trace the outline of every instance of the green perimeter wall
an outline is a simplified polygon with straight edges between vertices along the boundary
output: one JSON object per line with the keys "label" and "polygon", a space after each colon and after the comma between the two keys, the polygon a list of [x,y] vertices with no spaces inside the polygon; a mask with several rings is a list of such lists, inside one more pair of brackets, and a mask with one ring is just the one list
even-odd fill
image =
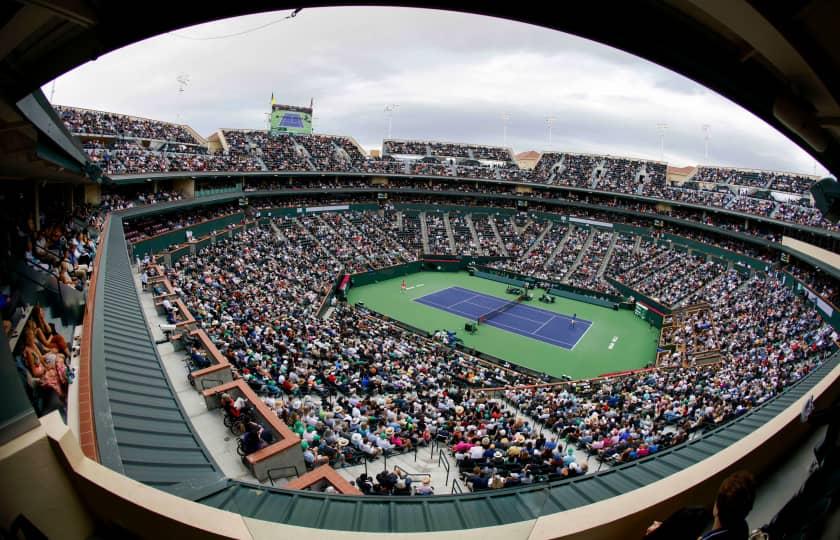
{"label": "green perimeter wall", "polygon": [[208,235],[212,232],[217,230],[226,228],[229,224],[239,224],[244,218],[244,213],[237,213],[231,215],[216,219],[211,220],[189,227],[178,229],[137,243],[133,245],[133,252],[135,256],[142,256],[146,254],[155,254],[167,250],[170,245],[183,243],[186,239],[185,234],[187,230],[192,230],[194,238],[200,238]]}
{"label": "green perimeter wall", "polygon": [[353,286],[361,286],[370,284],[400,276],[405,276],[422,271],[422,264],[419,260],[401,265],[397,265],[368,272],[351,275]]}
{"label": "green perimeter wall", "polygon": [[[645,295],[634,290],[620,282],[608,276],[603,277],[607,281],[623,294],[634,297],[636,300],[665,314],[670,314],[671,310],[659,303],[654,301]],[[648,312],[651,322],[656,326],[661,328],[663,317],[649,310]]]}
{"label": "green perimeter wall", "polygon": [[715,246],[708,245],[694,240],[664,232],[662,236],[676,244],[686,246],[694,250],[702,252],[713,256],[719,259],[723,259],[748,266],[759,271],[768,271],[769,264],[761,260],[743,255]]}

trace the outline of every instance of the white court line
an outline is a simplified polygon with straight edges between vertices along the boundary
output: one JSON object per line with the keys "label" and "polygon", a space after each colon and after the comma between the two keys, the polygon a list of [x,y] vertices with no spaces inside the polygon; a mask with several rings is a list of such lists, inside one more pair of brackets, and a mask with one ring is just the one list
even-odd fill
{"label": "white court line", "polygon": [[[433,302],[425,301],[420,303],[446,311],[449,310],[455,314],[466,318],[473,321],[476,317],[472,314],[468,314],[456,309],[451,309],[451,306],[445,306]],[[526,337],[530,337],[536,334],[526,332],[520,328],[507,325],[494,321],[485,324],[509,329],[513,333]],[[538,338],[531,338],[546,342],[558,346],[570,351],[575,345],[546,336],[541,336]]]}
{"label": "white court line", "polygon": [[573,346],[572,345],[572,349],[573,351],[577,344],[581,342],[585,336],[594,324],[595,323],[590,323],[586,330],[584,332],[578,339]]}
{"label": "white court line", "polygon": [[[540,341],[546,341],[552,344],[558,345],[570,351],[573,346],[572,344],[546,336],[541,336],[538,338],[531,338]],[[494,319],[492,322],[484,323],[493,326],[498,326],[510,329],[514,334],[523,335],[527,337],[536,335],[531,333],[523,333],[522,329],[500,323]]]}
{"label": "white court line", "polygon": [[[465,302],[485,310],[487,307],[469,302],[476,298],[482,297],[499,298],[473,291],[457,286],[442,289],[413,301],[444,310],[452,310],[455,314],[473,321],[477,316],[452,308]],[[492,326],[502,327],[508,329],[513,333],[527,337],[536,336],[532,338],[562,347],[567,350],[573,350],[594,324],[583,319],[576,319],[576,322],[588,325],[584,333],[573,344],[546,336],[541,336],[537,334],[543,327],[556,318],[572,321],[572,318],[559,314],[555,314],[526,305],[518,304],[519,306],[533,310],[539,313],[550,313],[551,317],[547,322],[539,321],[506,312],[507,315],[534,323],[544,323],[534,331],[528,332],[523,329],[500,323],[495,320],[485,323]],[[447,306],[426,300],[423,302],[419,302],[420,299],[450,289],[457,289],[472,293],[471,297]]]}
{"label": "white court line", "polygon": [[[462,311],[454,309],[450,306],[446,306],[432,302],[424,301],[419,303],[440,309],[444,311],[450,310],[455,314],[466,318],[471,321],[477,319],[474,315],[470,313],[465,313]],[[417,301],[417,299],[414,300]]]}
{"label": "white court line", "polygon": [[453,304],[451,304],[451,306],[455,306],[461,304],[466,303],[477,306],[477,304],[472,304],[471,301],[472,300],[480,296],[479,294],[473,294],[472,296],[466,299],[460,301]]}
{"label": "white court line", "polygon": [[[541,320],[536,320],[521,316],[522,315],[517,315],[510,313],[510,310],[509,310],[504,312],[504,313],[514,317],[534,323],[540,324],[544,322]],[[487,309],[487,306],[483,306],[479,304],[472,303],[470,304],[483,309]],[[498,306],[495,308],[491,308],[491,312],[492,311],[503,306]],[[512,309],[517,306],[513,306],[513,307],[509,309]],[[522,304],[517,304],[520,305]]]}
{"label": "white court line", "polygon": [[533,332],[535,334],[536,334],[541,330],[548,324],[553,320],[556,318],[553,316],[549,318],[549,319]]}
{"label": "white court line", "polygon": [[[517,305],[525,310],[533,311],[540,314],[549,314],[556,318],[564,319],[571,322],[572,317],[559,313],[552,312],[540,308],[531,306],[523,303]],[[487,297],[502,301],[504,302],[504,299],[488,294],[483,293],[475,294],[475,291],[457,286],[449,287],[451,288],[458,289],[472,293],[476,296],[480,296]],[[519,315],[514,315],[514,316],[532,322],[539,323],[543,320],[535,320]],[[592,322],[585,319],[576,318],[575,322],[584,322],[591,325]],[[473,304],[479,307],[485,307],[477,304]]]}

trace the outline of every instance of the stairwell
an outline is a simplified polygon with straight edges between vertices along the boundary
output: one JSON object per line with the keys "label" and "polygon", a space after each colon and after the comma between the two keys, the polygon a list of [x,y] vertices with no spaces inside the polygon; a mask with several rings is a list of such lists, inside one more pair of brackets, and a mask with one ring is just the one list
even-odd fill
{"label": "stairwell", "polygon": [[314,236],[311,232],[299,219],[295,218],[295,223],[300,231],[307,237],[311,239],[315,245],[319,246],[318,247],[325,256],[330,257],[331,253],[324,247],[318,238]]}
{"label": "stairwell", "polygon": [[600,267],[596,276],[598,279],[602,278],[607,269],[614,250],[615,245],[619,234],[613,233],[609,247],[606,253],[603,261]]}
{"label": "stairwell", "polygon": [[637,235],[636,238],[632,252],[632,253],[637,254],[639,253],[642,239],[641,235]]}
{"label": "stairwell", "polygon": [[[605,177],[608,172],[605,166],[606,159],[602,159],[593,169],[591,175],[590,184],[589,188],[596,188],[600,180]],[[596,174],[600,169],[602,172],[600,179]]]}
{"label": "stairwell", "polygon": [[288,135],[293,144],[298,152],[302,154],[306,159],[309,165],[311,170],[317,170],[317,169],[311,155],[307,149],[296,140],[295,140],[294,136]]}
{"label": "stairwell", "polygon": [[496,227],[495,218],[491,217],[487,220],[493,232],[496,239],[498,245],[503,256],[510,257],[504,242]]}
{"label": "stairwell", "polygon": [[584,254],[587,252],[591,244],[596,233],[596,229],[590,229],[586,239],[583,246],[579,251],[575,260],[563,278],[563,282],[566,282],[570,276],[574,274],[580,264]]}
{"label": "stairwell", "polygon": [[636,194],[641,194],[644,187],[644,185],[640,180],[641,175],[647,176],[646,166],[643,165],[639,170],[637,170],[633,180],[636,186],[635,191]]}
{"label": "stairwell", "polygon": [[525,224],[521,227],[517,225],[516,221],[513,216],[510,216],[510,222],[514,231],[517,235],[521,235],[528,227],[532,222],[530,219],[526,220]]}
{"label": "stairwell", "polygon": [[[475,228],[474,224],[472,220],[471,214],[465,214],[465,220],[470,231],[473,243],[476,247],[480,248],[480,244],[477,232]],[[482,251],[483,256],[488,254],[486,251]]]}
{"label": "stairwell", "polygon": [[275,233],[278,238],[282,240],[287,242],[288,240],[282,231],[276,224],[273,220],[270,220],[270,225],[272,229]]}
{"label": "stairwell", "polygon": [[575,225],[571,225],[561,240],[552,252],[548,258],[545,262],[543,268],[546,269],[550,268],[557,254],[561,251],[568,240],[570,236],[575,229]]}
{"label": "stairwell", "polygon": [[449,212],[443,214],[443,220],[451,253],[457,255],[456,246],[452,229],[451,224],[449,220]]}
{"label": "stairwell", "polygon": [[552,166],[552,171],[547,182],[549,184],[554,184],[556,179],[563,174],[566,168],[565,162],[566,156],[565,154],[562,154],[560,160]]}
{"label": "stairwell", "polygon": [[548,233],[552,228],[554,224],[553,222],[549,221],[547,226],[537,238],[531,246],[530,245],[524,253],[522,257],[523,259],[530,255],[531,252],[541,243],[543,239]]}
{"label": "stairwell", "polygon": [[421,236],[423,251],[425,253],[430,253],[430,250],[428,236],[428,232],[426,220],[426,212],[421,212],[418,217],[420,223],[421,231]]}

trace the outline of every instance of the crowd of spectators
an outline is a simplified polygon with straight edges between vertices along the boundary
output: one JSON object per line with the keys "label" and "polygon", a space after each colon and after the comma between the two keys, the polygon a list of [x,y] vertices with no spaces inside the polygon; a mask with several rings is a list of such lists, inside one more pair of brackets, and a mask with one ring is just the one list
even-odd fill
{"label": "crowd of spectators", "polygon": [[[737,211],[813,227],[839,229],[825,220],[817,210],[811,208],[808,199],[777,204],[770,199],[758,199],[745,192],[738,196],[726,191],[707,191],[699,186],[711,183],[744,190],[758,188],[805,195],[814,182],[812,177],[787,173],[701,166],[691,180],[679,188],[665,185],[666,167],[664,163],[605,156],[544,152],[533,171],[520,170],[514,163],[509,148],[428,141],[403,141],[387,140],[383,142],[384,159],[368,158],[349,137],[318,135],[283,135],[271,138],[266,130],[221,130],[230,150],[214,154],[196,140],[185,126],[109,113],[58,106],[57,110],[73,132],[85,136],[84,145],[92,161],[101,165],[108,175],[122,175],[176,172],[200,172],[321,171],[369,174],[403,174],[497,180],[579,187],[595,187],[608,191],[634,194]],[[391,154],[421,156],[426,159],[447,158],[454,163],[409,162],[392,159]],[[500,162],[508,166],[487,166],[477,160]],[[538,192],[537,197],[556,197],[560,194]],[[162,146],[150,144],[156,140],[166,141]]]}
{"label": "crowd of spectators", "polygon": [[462,256],[478,256],[483,255],[478,244],[473,237],[466,215],[459,213],[450,212],[448,216],[455,246],[455,254]]}
{"label": "crowd of spectators", "polygon": [[624,158],[608,157],[603,161],[602,168],[596,170],[595,178],[597,183],[595,187],[600,190],[627,193],[636,193],[641,184],[639,177],[644,171],[645,162],[638,160]]}
{"label": "crowd of spectators", "polygon": [[[484,365],[353,308],[337,305],[333,316],[323,320],[315,316],[349,246],[364,254],[365,263],[374,267],[389,265],[399,250],[377,259],[372,253],[390,244],[383,239],[397,234],[409,220],[416,239],[421,228],[417,216],[388,211],[281,218],[274,220],[282,235],[265,226],[209,246],[192,258],[181,259],[171,277],[193,314],[248,383],[307,442],[311,464],[327,462],[341,466],[356,453],[372,457],[424,445],[432,438],[447,441],[469,485],[478,490],[569,476],[586,471],[562,446],[534,432],[530,418],[603,460],[615,463],[636,459],[687,439],[693,431],[715,426],[764,401],[812,369],[820,352],[831,346],[831,332],[808,305],[774,275],[755,274],[752,278],[690,254],[661,248],[653,238],[618,235],[608,269],[662,294],[679,296],[688,304],[707,302],[711,309],[680,319],[663,341],[680,353],[662,370],[596,381],[583,391],[574,386],[508,390],[506,397],[525,417],[479,391],[464,392],[465,386],[476,389],[521,379],[501,368]],[[591,233],[590,249],[600,255],[616,233],[576,228],[570,234],[581,247]],[[719,349],[723,362],[713,366],[693,365],[696,354]],[[512,230],[524,223],[540,235],[548,223],[505,218]],[[355,247],[361,223],[383,235]],[[555,221],[541,242],[564,236],[566,228]],[[508,240],[526,245],[515,250],[521,256],[533,240],[521,232]],[[464,215],[449,215],[461,230],[470,231]],[[318,235],[323,252],[303,240]],[[600,267],[604,263],[583,258],[580,265]],[[496,217],[473,213],[472,222]],[[403,244],[396,236],[390,243]]]}
{"label": "crowd of spectators", "polygon": [[697,340],[703,350],[719,344],[725,361],[712,365],[685,365],[593,381],[576,391],[572,385],[509,390],[505,396],[519,409],[603,460],[613,464],[626,462],[655,453],[686,440],[693,432],[714,428],[764,402],[809,372],[818,364],[822,352],[835,347],[831,329],[789,289],[781,285],[776,276],[771,275],[764,278],[754,278],[748,287],[727,291],[725,286],[709,293],[726,291],[711,302],[719,320],[717,329],[718,342],[712,341],[706,325],[711,321],[701,315],[689,324],[698,324],[698,332],[669,338]]}
{"label": "crowd of spectators", "polygon": [[591,187],[591,185],[595,169],[604,158],[597,156],[565,153],[564,155],[560,171],[554,174],[554,178],[553,182],[548,182],[558,185],[564,185],[578,187]]}
{"label": "crowd of spectators", "polygon": [[744,186],[766,188],[776,191],[801,194],[806,193],[815,182],[814,178],[804,175],[767,171],[746,170],[717,167],[699,167],[693,179],[700,182],[724,184],[736,186]]}
{"label": "crowd of spectators", "polygon": [[156,216],[151,216],[124,222],[124,233],[127,243],[134,243],[179,229],[183,229],[210,219],[214,219],[237,213],[240,209],[237,203],[230,203],[224,205],[192,210],[188,212],[171,212]]}
{"label": "crowd of spectators", "polygon": [[605,293],[614,291],[613,287],[601,279],[601,269],[607,259],[609,248],[613,240],[613,232],[596,229],[592,231],[589,246],[581,255],[577,266],[574,271],[570,273],[566,280],[569,285]]}
{"label": "crowd of spectators", "polygon": [[840,305],[840,292],[834,279],[827,275],[819,271],[815,272],[807,269],[799,263],[794,262],[785,267],[785,270],[809,287],[822,298],[835,306]]}
{"label": "crowd of spectators", "polygon": [[680,275],[666,286],[655,292],[654,296],[667,306],[677,306],[681,301],[692,293],[698,290],[702,290],[705,285],[718,277],[725,270],[725,266],[718,262],[713,260],[708,260],[689,273],[687,268],[685,274]]}
{"label": "crowd of spectators", "polygon": [[772,200],[755,198],[750,197],[738,196],[729,204],[729,209],[742,212],[766,217],[770,217],[776,207],[776,203]]}
{"label": "crowd of spectators", "polygon": [[140,139],[166,141],[193,145],[200,144],[185,126],[166,122],[113,113],[55,105],[55,109],[71,133],[79,135],[99,135],[117,137],[130,137]]}
{"label": "crowd of spectators", "polygon": [[549,224],[550,228],[538,243],[528,252],[517,259],[503,261],[491,264],[496,268],[508,270],[520,274],[533,276],[539,279],[549,279],[549,274],[545,271],[546,264],[561,242],[569,231],[568,227],[557,222]]}
{"label": "crowd of spectators", "polygon": [[782,221],[813,227],[835,231],[840,230],[837,224],[832,223],[824,218],[820,211],[812,207],[799,204],[785,203],[779,203],[775,214],[773,217]]}
{"label": "crowd of spectators", "polygon": [[426,212],[426,229],[428,240],[430,253],[449,255],[454,254],[451,248],[445,222],[445,215],[437,212]]}
{"label": "crowd of spectators", "polygon": [[583,227],[575,226],[568,235],[566,235],[565,240],[554,254],[552,259],[547,262],[546,268],[549,278],[555,281],[561,281],[566,278],[584,248],[590,233],[590,229]]}
{"label": "crowd of spectators", "polygon": [[472,219],[479,245],[483,255],[490,256],[498,256],[503,254],[500,243],[492,224],[491,225],[492,216],[487,214],[473,214]]}
{"label": "crowd of spectators", "polygon": [[117,211],[135,207],[182,200],[183,198],[181,194],[173,190],[161,190],[155,191],[147,191],[139,190],[132,193],[124,190],[111,192],[105,191],[102,192],[100,206],[103,212],[107,213],[113,211]]}
{"label": "crowd of spectators", "polygon": [[387,139],[383,141],[383,154],[388,155],[408,155],[425,156],[430,154],[428,143],[420,141],[405,141],[387,140]]}

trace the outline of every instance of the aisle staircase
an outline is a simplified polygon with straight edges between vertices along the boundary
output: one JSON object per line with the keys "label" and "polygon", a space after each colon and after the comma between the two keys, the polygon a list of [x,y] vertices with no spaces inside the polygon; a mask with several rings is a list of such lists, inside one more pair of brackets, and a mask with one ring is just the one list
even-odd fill
{"label": "aisle staircase", "polygon": [[456,244],[454,238],[454,236],[449,218],[449,212],[443,214],[443,220],[451,253],[457,255],[456,248]]}
{"label": "aisle staircase", "polygon": [[421,212],[418,217],[420,223],[421,233],[421,238],[423,250],[424,253],[430,253],[429,241],[428,236],[428,230],[426,220],[426,212]]}
{"label": "aisle staircase", "polygon": [[531,245],[527,249],[523,254],[522,259],[526,258],[542,241],[554,226],[554,222],[548,220],[548,224],[545,228]]}
{"label": "aisle staircase", "polygon": [[[465,220],[470,231],[471,236],[473,244],[477,249],[481,249],[479,240],[478,235],[472,220],[471,214],[465,214]],[[479,252],[483,255],[487,255],[487,253],[483,251]]]}
{"label": "aisle staircase", "polygon": [[495,217],[491,216],[488,220],[488,222],[495,236],[498,245],[503,256],[508,257],[509,255],[504,242],[501,237],[496,226]]}
{"label": "aisle staircase", "polygon": [[557,254],[561,252],[568,239],[576,227],[573,225],[568,228],[568,229],[563,237],[549,256],[545,262],[543,268],[546,269],[551,268],[554,260]]}
{"label": "aisle staircase", "polygon": [[566,273],[563,279],[563,282],[566,282],[575,272],[580,264],[583,257],[585,253],[587,253],[590,246],[597,231],[593,228],[590,228],[589,232],[582,248],[580,249],[574,262]]}
{"label": "aisle staircase", "polygon": [[607,269],[614,250],[614,248],[618,238],[618,233],[613,233],[611,241],[609,247],[604,257],[604,259],[600,267],[596,276],[598,279],[602,278]]}

